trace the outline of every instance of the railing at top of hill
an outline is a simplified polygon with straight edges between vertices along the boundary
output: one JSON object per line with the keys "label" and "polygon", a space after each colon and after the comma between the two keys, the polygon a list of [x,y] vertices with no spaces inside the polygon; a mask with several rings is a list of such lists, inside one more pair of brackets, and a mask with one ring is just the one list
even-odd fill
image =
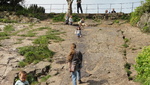
{"label": "railing at top of hill", "polygon": [[[105,13],[105,10],[108,10],[110,12],[112,9],[113,8],[117,11],[115,12],[120,12],[129,13],[134,11],[134,9],[142,4],[142,2],[130,2],[126,3],[105,3],[89,4],[82,4],[82,8],[84,13]],[[68,8],[67,4],[38,4],[36,5],[41,6],[45,8],[45,12],[48,13],[65,13],[67,10],[67,6]],[[77,8],[76,4],[73,4],[72,7],[73,13],[77,13]],[[26,4],[27,7],[31,5],[32,4]]]}

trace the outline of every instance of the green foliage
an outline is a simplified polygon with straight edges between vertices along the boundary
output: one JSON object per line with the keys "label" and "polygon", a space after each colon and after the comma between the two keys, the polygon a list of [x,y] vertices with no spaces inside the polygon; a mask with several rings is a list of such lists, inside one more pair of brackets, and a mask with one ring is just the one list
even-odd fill
{"label": "green foliage", "polygon": [[24,9],[16,11],[16,15],[20,15],[29,16],[30,14],[30,13],[27,8],[24,8]]}
{"label": "green foliage", "polygon": [[17,64],[21,67],[24,67],[28,64],[26,62],[22,61],[21,61]]}
{"label": "green foliage", "polygon": [[130,71],[131,65],[130,63],[126,63],[124,66],[125,70],[126,70],[127,74],[129,80],[132,80],[131,74],[133,73]]}
{"label": "green foliage", "polygon": [[115,20],[114,23],[119,23],[119,20]]}
{"label": "green foliage", "polygon": [[123,54],[125,57],[127,53],[126,50],[123,50]]}
{"label": "green foliage", "polygon": [[30,5],[28,9],[30,11],[28,12],[35,13],[45,13],[45,11],[44,7],[38,7],[37,4],[33,4],[31,5]]}
{"label": "green foliage", "polygon": [[126,38],[124,39],[125,43],[129,42],[129,40],[130,39]]}
{"label": "green foliage", "polygon": [[37,34],[32,32],[33,31],[30,31],[26,34],[21,35],[19,36],[29,37],[33,37]]}
{"label": "green foliage", "polygon": [[34,81],[30,84],[33,85],[38,85],[39,83],[40,82]]}
{"label": "green foliage", "polygon": [[[37,80],[37,79],[33,73],[29,73],[27,76],[27,78],[28,82],[32,85],[35,85],[38,83]],[[36,83],[36,84],[35,84],[35,83]]]}
{"label": "green foliage", "polygon": [[140,18],[143,14],[144,13],[150,13],[150,0],[146,0],[146,1],[143,5],[136,8],[134,12],[131,13],[131,17],[130,22],[132,25],[136,25],[137,23],[140,19]]}
{"label": "green foliage", "polygon": [[10,20],[6,19],[0,19],[0,22],[7,23],[17,23],[17,21]]}
{"label": "green foliage", "polygon": [[7,39],[9,39],[9,34],[5,32],[0,32],[0,40]]}
{"label": "green foliage", "polygon": [[25,56],[25,58],[24,62],[26,62],[30,64],[31,63],[35,61],[36,60],[42,60],[46,58],[51,57],[54,55],[54,52],[50,50],[49,50],[47,46],[24,46],[26,47],[22,47],[18,48],[20,54],[24,56]]}
{"label": "green foliage", "polygon": [[41,36],[34,40],[33,42],[34,44],[47,45],[49,43],[49,39],[52,40],[56,41],[55,42],[63,41],[65,40],[56,35],[62,34],[64,32],[59,32],[59,30],[54,30],[49,28],[46,34],[46,35]]}
{"label": "green foliage", "polygon": [[150,29],[147,25],[143,27],[142,30],[144,32],[150,32]]}
{"label": "green foliage", "polygon": [[49,13],[48,16],[50,18],[55,18],[53,17],[57,14],[55,13]]}
{"label": "green foliage", "polygon": [[144,85],[150,85],[150,46],[146,47],[142,50],[143,51],[139,53],[137,59],[136,57],[136,61],[135,70],[137,71],[138,75],[136,77],[136,81],[138,81],[142,83]]}
{"label": "green foliage", "polygon": [[60,14],[54,16],[53,19],[54,22],[65,21],[64,18],[65,14],[64,13],[60,13]]}
{"label": "green foliage", "polygon": [[9,34],[5,32],[0,32],[0,37],[9,36]]}
{"label": "green foliage", "polygon": [[39,37],[33,41],[34,44],[47,45],[49,41],[47,37],[45,36],[41,36]]}
{"label": "green foliage", "polygon": [[47,79],[51,77],[51,75],[47,75],[41,78],[41,82],[45,82]]}
{"label": "green foliage", "polygon": [[74,22],[76,22],[80,21],[79,15],[74,13],[73,12],[72,17]]}
{"label": "green foliage", "polygon": [[4,28],[4,32],[9,33],[16,30],[14,28],[12,25],[6,25]]}
{"label": "green foliage", "polygon": [[122,46],[126,48],[129,47],[125,42]]}
{"label": "green foliage", "polygon": [[125,14],[123,14],[120,19],[125,20],[129,20],[130,18],[130,16]]}
{"label": "green foliage", "polygon": [[131,65],[130,63],[127,63],[123,66],[127,69],[130,69]]}

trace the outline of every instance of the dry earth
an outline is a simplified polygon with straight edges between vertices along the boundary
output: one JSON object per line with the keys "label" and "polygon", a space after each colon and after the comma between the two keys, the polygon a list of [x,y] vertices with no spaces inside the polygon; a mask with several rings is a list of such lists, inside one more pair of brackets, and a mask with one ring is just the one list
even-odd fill
{"label": "dry earth", "polygon": [[[84,28],[82,31],[83,37],[79,38],[77,38],[77,37],[74,33],[76,26],[63,25],[63,23],[53,23],[49,20],[45,21],[40,22],[42,23],[35,24],[31,26],[31,24],[13,24],[16,29],[16,31],[21,29],[28,28],[27,30],[19,32],[18,34],[23,34],[32,29],[36,29],[40,27],[50,27],[53,29],[57,29],[61,31],[66,33],[61,35],[61,37],[66,40],[65,41],[56,43],[52,42],[48,45],[49,49],[56,52],[56,53],[53,58],[53,62],[42,61],[36,65],[31,65],[27,66],[24,68],[19,68],[17,67],[17,63],[22,60],[23,60],[23,56],[20,56],[17,52],[16,48],[19,47],[30,45],[32,45],[32,40],[36,38],[37,37],[27,37],[13,36],[9,39],[3,40],[0,42],[2,46],[0,48],[0,85],[10,85],[14,82],[14,78],[19,70],[22,69],[28,72],[32,71],[36,69],[41,69],[45,67],[46,66],[51,65],[51,69],[50,69],[48,74],[52,76],[45,82],[40,83],[39,85],[72,85],[70,74],[67,69],[66,58],[70,50],[70,47],[69,47],[71,43],[76,43],[77,45],[77,49],[79,49],[83,54],[83,60],[82,76],[82,80],[84,83],[80,85],[140,85],[139,83],[131,81],[128,80],[128,77],[126,72],[124,66],[127,62],[132,64],[133,66],[135,63],[135,59],[144,46],[146,46],[150,45],[150,35],[145,33],[142,33],[138,28],[130,26],[127,22],[123,24],[124,21],[119,21],[123,23],[119,24],[107,25],[112,22],[110,21],[103,21],[101,24],[99,22],[95,22],[92,20],[86,20],[86,23],[90,26]],[[129,43],[126,43],[130,46],[126,48],[122,46],[125,42],[123,38],[125,38],[129,39]],[[130,70],[133,72],[131,76],[133,77],[137,74],[132,65]],[[37,31],[37,36],[42,35],[44,35],[46,30],[42,30],[44,31]],[[14,44],[18,42],[18,39],[22,39],[22,43],[20,44]],[[3,28],[5,24],[4,23],[0,23],[1,30]],[[124,51],[126,51],[126,55],[124,55]],[[99,24],[100,25],[95,26],[95,24]]]}

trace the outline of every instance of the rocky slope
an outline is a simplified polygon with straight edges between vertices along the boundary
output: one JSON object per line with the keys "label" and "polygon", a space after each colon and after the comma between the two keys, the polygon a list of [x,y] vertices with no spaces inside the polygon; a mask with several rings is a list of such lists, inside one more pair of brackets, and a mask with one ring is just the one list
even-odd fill
{"label": "rocky slope", "polygon": [[[53,23],[49,20],[45,21],[40,22],[42,23],[35,24],[31,27],[31,24],[13,24],[17,31],[26,28],[31,28],[22,32],[20,32],[20,34],[25,33],[28,31],[27,30],[34,29],[41,27],[50,27],[53,29],[57,29],[61,31],[66,33],[60,36],[66,41],[55,43],[53,42],[48,45],[49,49],[56,52],[56,53],[53,58],[53,62],[49,62],[45,60],[40,62],[40,63],[34,65],[34,64],[29,65],[24,68],[18,68],[18,67],[17,63],[25,58],[22,57],[24,56],[20,56],[17,52],[16,48],[19,47],[30,45],[32,45],[32,40],[36,38],[37,37],[27,37],[23,38],[18,36],[13,36],[9,39],[5,40],[1,40],[0,55],[0,85],[12,85],[14,82],[14,78],[16,77],[16,73],[21,69],[25,70],[28,73],[32,73],[40,75],[39,77],[46,75],[52,75],[49,79],[44,82],[42,82],[37,85],[72,85],[71,81],[70,74],[68,71],[66,61],[66,57],[70,51],[70,47],[69,47],[71,43],[76,43],[77,45],[77,49],[81,50],[81,53],[82,51],[84,57],[84,61],[82,71],[82,80],[84,83],[80,85],[139,85],[141,84],[131,81],[128,80],[127,72],[125,70],[124,66],[127,62],[131,64],[135,64],[135,58],[137,55],[139,51],[140,53],[142,47],[150,45],[150,38],[149,34],[142,33],[138,28],[130,26],[129,24],[116,24],[110,25],[108,24],[112,22],[110,21],[103,21],[101,25],[99,22],[95,22],[91,20],[87,20],[86,23],[90,26],[84,28],[82,31],[83,37],[79,38],[74,34],[75,26],[64,25],[61,23]],[[126,47],[122,46],[125,42],[124,38],[129,39],[127,43],[129,47],[125,48]],[[133,65],[130,70],[133,72],[131,76],[133,77],[137,74],[134,70]],[[15,44],[19,38],[23,39],[21,44]],[[43,35],[46,33],[43,31],[37,31],[38,35]],[[1,22],[0,26],[2,30],[5,24]],[[51,68],[47,67],[51,66]]]}

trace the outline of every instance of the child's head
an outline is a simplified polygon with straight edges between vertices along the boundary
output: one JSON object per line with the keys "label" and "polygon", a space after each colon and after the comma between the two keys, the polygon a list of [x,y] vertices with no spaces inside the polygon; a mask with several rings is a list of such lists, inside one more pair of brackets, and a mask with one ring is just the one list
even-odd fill
{"label": "child's head", "polygon": [[78,25],[77,30],[81,30],[80,25],[79,27]]}
{"label": "child's head", "polygon": [[76,49],[76,44],[74,43],[71,44],[71,49]]}
{"label": "child's head", "polygon": [[24,82],[25,80],[26,82],[27,73],[24,71],[20,71],[19,74],[19,79]]}

